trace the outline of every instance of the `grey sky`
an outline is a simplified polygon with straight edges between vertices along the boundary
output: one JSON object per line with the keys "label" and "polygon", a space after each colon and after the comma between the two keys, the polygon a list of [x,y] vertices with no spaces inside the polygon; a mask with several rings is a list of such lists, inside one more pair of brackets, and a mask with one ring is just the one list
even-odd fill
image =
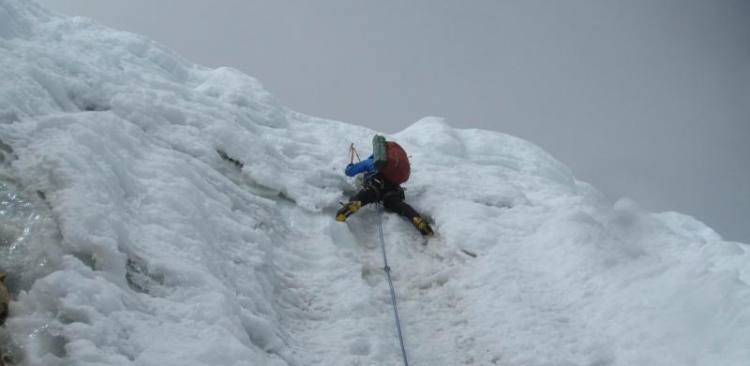
{"label": "grey sky", "polygon": [[537,143],[573,169],[578,178],[592,183],[611,198],[631,197],[653,211],[673,210],[691,214],[713,227],[726,238],[750,243],[750,144],[750,2],[742,0],[522,1],[371,1],[352,0],[308,1],[228,1],[132,0],[128,1],[40,0],[42,4],[60,12],[91,17],[109,26],[146,35],[199,63],[211,66],[230,65],[260,79],[287,107],[309,114],[360,124],[393,133],[427,115],[445,116],[455,127],[477,127],[509,133]]}

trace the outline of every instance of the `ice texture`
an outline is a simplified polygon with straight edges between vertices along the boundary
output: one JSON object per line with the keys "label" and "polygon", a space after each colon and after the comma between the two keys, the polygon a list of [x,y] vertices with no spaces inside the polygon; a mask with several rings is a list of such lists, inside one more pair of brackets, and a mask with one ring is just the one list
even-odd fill
{"label": "ice texture", "polygon": [[374,130],[293,112],[278,103],[257,80],[229,67],[212,69],[196,65],[145,37],[109,29],[87,19],[53,14],[26,0],[0,0],[0,251],[14,299],[2,339],[17,362],[28,365],[398,365],[400,356],[377,239],[378,215],[382,217],[409,355],[413,365],[746,365],[750,357],[750,260],[747,244],[727,242],[698,220],[678,213],[650,213],[629,199],[609,200],[542,149],[519,138],[492,131],[457,129],[438,117],[427,117],[388,138],[398,141],[409,153],[413,172],[406,186],[407,200],[433,222],[438,236],[426,242],[406,220],[368,205],[342,225],[332,219],[339,203],[358,188],[343,173],[352,141],[366,155]]}

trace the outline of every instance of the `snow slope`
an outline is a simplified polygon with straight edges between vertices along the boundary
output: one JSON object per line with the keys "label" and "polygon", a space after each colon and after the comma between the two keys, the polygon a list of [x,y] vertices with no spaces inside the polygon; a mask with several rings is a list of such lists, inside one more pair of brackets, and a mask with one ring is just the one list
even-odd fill
{"label": "snow slope", "polygon": [[[399,365],[400,357],[376,234],[379,210],[368,206],[343,225],[332,220],[339,202],[357,188],[342,174],[350,141],[367,153],[374,130],[307,116],[281,107],[256,80],[230,68],[210,69],[195,65],[144,37],[104,28],[87,19],[58,16],[24,0],[0,0],[0,218],[0,263],[15,297],[3,337],[7,351],[23,365]],[[540,148],[517,138],[489,131],[455,129],[431,116],[392,136],[410,152],[414,172],[407,186],[407,200],[433,220],[438,236],[426,243],[405,220],[388,213],[382,219],[412,365],[746,365],[750,355],[750,256],[747,245],[722,241],[710,228],[683,214],[646,212],[625,198],[613,205]]]}

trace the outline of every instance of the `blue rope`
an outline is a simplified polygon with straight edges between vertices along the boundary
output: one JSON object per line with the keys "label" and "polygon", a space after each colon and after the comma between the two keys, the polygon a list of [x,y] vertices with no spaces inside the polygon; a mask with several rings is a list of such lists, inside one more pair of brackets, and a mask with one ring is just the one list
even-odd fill
{"label": "blue rope", "polygon": [[382,219],[383,213],[382,207],[380,210],[378,223],[384,266],[383,268],[385,272],[389,285],[391,298],[394,311],[396,325],[402,353],[404,364],[405,366],[409,365],[402,332],[396,299],[396,295],[390,274],[390,268],[388,264],[386,253]]}

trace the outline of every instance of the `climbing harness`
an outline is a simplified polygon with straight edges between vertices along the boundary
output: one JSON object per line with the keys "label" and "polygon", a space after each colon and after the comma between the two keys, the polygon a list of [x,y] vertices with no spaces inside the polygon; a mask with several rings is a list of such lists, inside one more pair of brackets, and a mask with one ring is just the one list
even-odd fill
{"label": "climbing harness", "polygon": [[405,366],[409,365],[402,332],[396,299],[396,295],[390,274],[390,268],[388,264],[385,247],[382,218],[384,211],[381,205],[380,206],[378,223],[379,231],[379,235],[383,257],[384,266],[383,268],[390,287],[390,292],[394,313],[396,326],[401,348],[404,364]]}

